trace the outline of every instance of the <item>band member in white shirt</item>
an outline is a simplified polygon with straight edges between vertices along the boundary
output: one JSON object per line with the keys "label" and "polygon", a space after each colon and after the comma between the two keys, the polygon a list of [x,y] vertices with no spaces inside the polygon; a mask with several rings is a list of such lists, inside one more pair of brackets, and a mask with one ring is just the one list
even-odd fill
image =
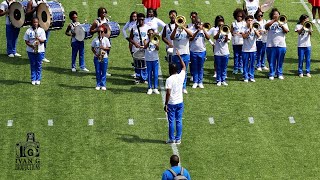
{"label": "band member in white shirt", "polygon": [[28,28],[24,36],[24,39],[27,46],[27,51],[30,62],[31,74],[31,81],[32,85],[40,85],[40,82],[42,78],[42,58],[45,51],[45,47],[44,44],[46,39],[45,30],[40,27],[39,26],[38,18],[33,18],[32,21],[32,27]]}
{"label": "band member in white shirt", "polygon": [[162,28],[161,31],[159,31],[159,27],[164,28],[166,24],[161,20],[155,16],[154,11],[155,13],[155,10],[151,8],[147,9],[147,17],[145,19],[145,24],[151,27],[155,32],[155,33],[162,32]]}
{"label": "band member in white shirt", "polygon": [[[137,12],[135,11],[131,13],[129,21],[125,24],[122,30],[123,35],[125,39],[129,41],[129,37],[127,34],[127,30],[128,30],[130,34],[132,28],[136,26],[137,22]],[[133,51],[132,53],[132,47],[133,45],[129,42],[129,50],[132,55]]]}
{"label": "band member in white shirt", "polygon": [[0,16],[5,16],[6,26],[6,31],[7,49],[7,53],[8,57],[20,57],[21,55],[17,53],[16,48],[18,40],[19,32],[20,32],[20,28],[15,28],[11,23],[9,19],[9,7],[12,2],[15,2],[15,0],[5,0],[7,1],[3,1],[0,5]]}
{"label": "band member in white shirt", "polygon": [[[166,50],[167,54],[166,59],[169,63],[172,62],[173,44],[173,40],[170,39],[170,36],[175,27],[175,19],[177,15],[177,11],[175,10],[170,10],[169,13],[170,23],[167,24],[163,29],[162,36],[162,40],[165,42],[166,46]],[[171,52],[169,51],[172,50]]]}
{"label": "band member in white shirt", "polygon": [[[174,48],[172,62],[176,64],[178,69],[178,71],[179,73],[181,69],[181,65],[179,62],[179,58],[177,54],[176,55],[176,51],[177,49],[180,53],[181,57],[186,65],[189,64],[190,58],[189,42],[190,38],[193,35],[191,31],[186,28],[185,25],[179,26],[176,21],[175,27],[173,31],[170,36],[170,39],[173,40],[173,44]],[[183,93],[187,94],[188,93],[186,89],[187,74],[187,70],[186,69],[185,81],[184,79],[183,89]]]}
{"label": "band member in white shirt", "polygon": [[268,30],[267,43],[267,57],[269,64],[270,73],[269,74],[269,79],[273,81],[275,76],[279,76],[277,77],[282,80],[284,79],[283,72],[283,67],[284,59],[286,52],[286,45],[285,36],[289,31],[289,29],[287,23],[279,23],[279,19],[280,13],[277,8],[273,8],[269,14],[270,20],[268,20],[266,25],[265,26],[266,30]]}
{"label": "band member in white shirt", "polygon": [[192,88],[197,88],[199,85],[199,88],[204,88],[203,83],[203,75],[204,71],[203,68],[206,57],[206,46],[205,41],[210,39],[210,37],[206,30],[203,27],[199,18],[196,18],[194,26],[188,29],[193,33],[193,35],[190,39],[190,49],[191,69],[193,80],[194,84],[193,84]]}

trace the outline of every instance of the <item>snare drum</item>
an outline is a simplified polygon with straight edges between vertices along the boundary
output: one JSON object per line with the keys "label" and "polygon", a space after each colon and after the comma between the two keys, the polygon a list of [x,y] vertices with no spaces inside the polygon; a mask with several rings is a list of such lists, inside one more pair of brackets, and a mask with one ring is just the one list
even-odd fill
{"label": "snare drum", "polygon": [[32,15],[26,15],[26,12],[28,1],[23,1],[19,2],[12,2],[9,7],[9,19],[12,25],[17,28],[21,28],[22,26],[31,25],[31,23]]}
{"label": "snare drum", "polygon": [[79,41],[83,41],[85,39],[89,39],[93,37],[93,36],[90,32],[90,30],[91,24],[85,23],[83,24],[81,24],[75,27],[74,31],[75,33],[75,39]]}
{"label": "snare drum", "polygon": [[134,65],[135,68],[138,69],[146,69],[145,53],[145,50],[143,49],[141,49],[133,53]]}
{"label": "snare drum", "polygon": [[111,21],[107,23],[104,23],[104,25],[109,26],[109,27],[111,31],[112,32],[107,32],[107,34],[108,34],[110,38],[114,38],[119,36],[120,32],[120,27],[118,23],[117,22],[113,22]]}
{"label": "snare drum", "polygon": [[39,20],[39,26],[43,28],[46,32],[49,28],[49,30],[54,30],[61,29],[64,25],[65,21],[64,8],[63,8],[61,3],[54,1],[49,1],[46,3],[40,3],[38,6],[37,12],[37,16]]}

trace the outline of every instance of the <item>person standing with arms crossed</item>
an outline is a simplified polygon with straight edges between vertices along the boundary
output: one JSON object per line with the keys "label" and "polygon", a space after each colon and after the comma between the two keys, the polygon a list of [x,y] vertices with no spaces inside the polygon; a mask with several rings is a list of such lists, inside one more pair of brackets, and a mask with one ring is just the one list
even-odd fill
{"label": "person standing with arms crossed", "polygon": [[[183,98],[183,86],[185,78],[186,71],[186,67],[185,63],[181,57],[179,52],[176,48],[175,50],[177,55],[176,55],[180,62],[181,70],[178,74],[178,67],[176,64],[172,63],[169,64],[169,70],[170,76],[171,77],[167,78],[165,87],[166,89],[166,98],[165,103],[164,110],[167,114],[169,126],[169,138],[166,142],[167,144],[171,144],[175,143],[177,144],[181,144],[182,128],[182,117],[184,109]],[[176,136],[174,136],[174,131],[175,133],[174,126],[175,128],[174,122],[176,122]]]}

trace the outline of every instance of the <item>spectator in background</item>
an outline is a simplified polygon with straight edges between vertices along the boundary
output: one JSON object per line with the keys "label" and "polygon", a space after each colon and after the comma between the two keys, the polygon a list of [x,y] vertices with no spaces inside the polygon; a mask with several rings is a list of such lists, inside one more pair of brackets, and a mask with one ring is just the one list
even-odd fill
{"label": "spectator in background", "polygon": [[179,157],[176,155],[172,155],[170,158],[170,160],[171,168],[164,171],[164,172],[162,176],[162,180],[174,180],[175,178],[175,177],[180,179],[184,179],[191,180],[191,178],[189,172],[184,168],[180,166],[179,165]]}
{"label": "spectator in background", "polygon": [[[313,18],[312,22],[315,23],[316,23],[316,22],[320,24],[320,0],[308,0],[309,2],[312,6],[312,12]],[[316,19],[316,12],[318,9],[318,14],[319,18],[317,22]]]}

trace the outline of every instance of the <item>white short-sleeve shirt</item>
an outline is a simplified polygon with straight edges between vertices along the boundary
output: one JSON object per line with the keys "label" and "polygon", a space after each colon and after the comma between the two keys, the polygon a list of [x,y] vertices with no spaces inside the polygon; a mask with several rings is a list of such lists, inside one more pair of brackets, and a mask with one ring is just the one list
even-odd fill
{"label": "white short-sleeve shirt", "polygon": [[[278,22],[274,22],[269,28],[268,30],[267,39],[267,47],[286,47],[285,34],[287,33],[284,33],[282,28],[280,27]],[[283,27],[289,30],[288,25],[286,24],[284,24]],[[268,20],[267,23],[271,21],[272,20]]]}
{"label": "white short-sleeve shirt", "polygon": [[[148,47],[145,50],[145,60],[148,61],[152,61],[159,60],[158,50],[156,50],[156,46],[152,43],[150,42]],[[146,40],[149,41],[149,39]]]}
{"label": "white short-sleeve shirt", "polygon": [[165,27],[166,24],[163,21],[156,17],[147,17],[149,18],[145,18],[145,21],[144,19],[145,24],[151,27],[155,32],[156,33],[160,32],[158,30],[159,27]]}
{"label": "white short-sleeve shirt", "polygon": [[[24,40],[30,42],[30,44],[34,44],[35,42],[36,36],[38,37],[42,40],[46,40],[46,35],[44,29],[43,29],[40,27],[35,30],[31,27],[29,28],[28,28],[24,36]],[[45,52],[45,50],[44,43],[40,43],[38,48],[38,52]],[[34,52],[34,49],[28,46],[27,46],[26,50],[28,51],[26,52]]]}
{"label": "white short-sleeve shirt", "polygon": [[249,0],[245,0],[246,4],[246,8],[249,16],[250,15],[254,16],[254,15],[258,9],[260,5],[259,4],[259,0],[253,0],[251,3]]}
{"label": "white short-sleeve shirt", "polygon": [[[7,11],[9,7],[10,4],[7,3],[7,1],[3,1],[0,5],[0,10],[5,11]],[[8,13],[6,16],[5,14],[6,21],[6,25],[10,25],[11,24],[9,18]],[[15,2],[15,1],[16,0],[12,1]]]}
{"label": "white short-sleeve shirt", "polygon": [[185,73],[187,73],[183,70],[180,71],[182,72],[175,74],[171,75],[168,79],[167,77],[165,88],[166,86],[166,89],[170,89],[171,91],[169,99],[168,104],[173,104],[171,105],[179,104],[183,102],[183,85],[185,77]]}
{"label": "white short-sleeve shirt", "polygon": [[[221,35],[221,33],[218,38],[218,39],[215,40],[214,45],[215,43],[214,50],[214,55],[219,56],[225,56],[230,54],[228,46],[229,41],[227,42],[225,42],[225,35]],[[219,27],[215,27],[212,29],[213,35],[214,37],[219,31]],[[229,40],[231,37],[231,33],[230,33],[227,35]]]}
{"label": "white short-sleeve shirt", "polygon": [[[132,32],[133,30],[133,41],[139,43],[137,44],[143,45],[144,39],[145,41],[148,37],[147,33],[150,28],[151,27],[145,24],[141,27],[136,26],[134,28],[133,26]],[[136,48],[134,45],[132,48],[132,52],[135,52],[139,50],[139,48]],[[140,34],[139,36],[139,34],[138,27],[140,31]],[[141,35],[141,39],[140,41],[140,36]]]}
{"label": "white short-sleeve shirt", "polygon": [[[170,44],[173,44],[173,39],[172,41],[170,37],[171,35],[171,34],[173,31],[175,27],[175,24],[172,24],[171,23],[167,24],[164,28],[166,29],[166,35],[165,36],[168,41],[172,43]],[[167,44],[166,47],[167,48],[168,48]]]}
{"label": "white short-sleeve shirt", "polygon": [[[302,33],[298,35],[298,47],[309,47],[311,46],[310,35],[309,33],[304,30],[301,32]],[[304,25],[298,24],[297,24],[295,28],[295,32],[296,32],[304,27],[302,26]]]}
{"label": "white short-sleeve shirt", "polygon": [[123,36],[126,38],[128,38],[127,31],[128,28],[129,32],[131,31],[133,27],[135,27],[137,22],[135,21],[130,21],[132,22],[128,21],[125,25],[122,30]]}
{"label": "white short-sleeve shirt", "polygon": [[175,39],[173,41],[173,46],[175,47],[173,53],[173,55],[176,55],[176,50],[177,48],[181,55],[184,54],[190,54],[189,45],[189,38],[190,38],[185,30],[179,28],[176,30]]}
{"label": "white short-sleeve shirt", "polygon": [[[244,30],[246,26],[246,22],[245,21],[237,22],[236,19],[233,23],[232,21],[233,32],[231,33],[240,33],[244,32]],[[243,43],[243,38],[241,34],[235,34],[234,36],[233,34],[232,40],[232,44],[235,45],[242,45]]]}
{"label": "white short-sleeve shirt", "polygon": [[[99,52],[100,48],[100,44],[99,37],[97,37],[92,41],[91,46],[92,47],[94,48],[96,52]],[[107,37],[103,37],[101,40],[101,43],[104,48],[105,48],[109,47],[110,49],[111,45],[109,39]],[[104,58],[108,58],[108,53],[105,53]]]}
{"label": "white short-sleeve shirt", "polygon": [[256,41],[257,37],[254,31],[249,29],[250,28],[246,27],[244,33],[250,32],[248,37],[246,38],[244,38],[243,46],[242,47],[242,51],[245,52],[256,52],[257,50],[256,45]]}
{"label": "white short-sleeve shirt", "polygon": [[[190,51],[193,52],[202,52],[206,51],[205,36],[204,32],[202,31],[204,30],[200,30],[197,34],[195,38],[191,41],[190,42]],[[197,30],[193,25],[192,27],[188,29],[194,34]]]}
{"label": "white short-sleeve shirt", "polygon": [[265,28],[265,24],[268,22],[264,19],[263,19],[260,21],[254,20],[254,22],[256,22],[260,24],[260,30],[263,30],[261,31],[260,32],[260,36],[261,34],[260,38],[257,39],[257,41],[263,41],[261,42],[266,43],[267,41],[267,30]]}

